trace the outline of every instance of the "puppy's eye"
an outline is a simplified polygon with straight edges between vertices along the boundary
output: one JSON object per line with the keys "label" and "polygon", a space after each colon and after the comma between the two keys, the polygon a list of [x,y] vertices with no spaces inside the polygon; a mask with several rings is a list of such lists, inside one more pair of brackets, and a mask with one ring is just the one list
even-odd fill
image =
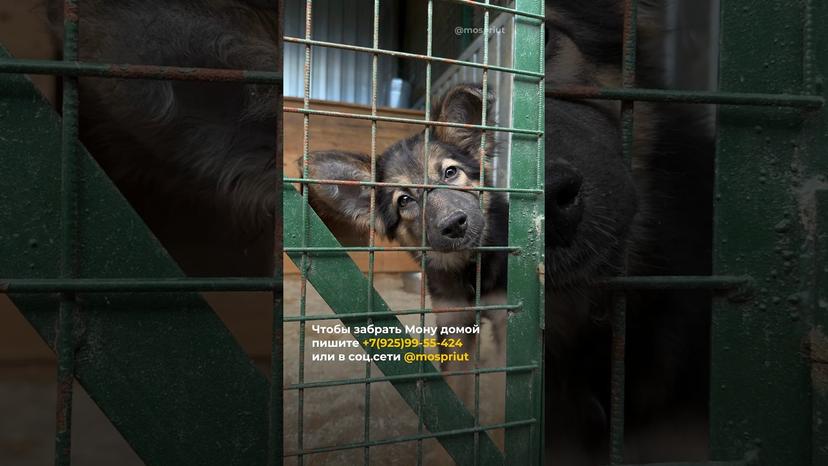
{"label": "puppy's eye", "polygon": [[454,178],[458,175],[459,171],[459,169],[455,166],[450,166],[445,169],[444,174],[444,178],[445,180],[449,180]]}
{"label": "puppy's eye", "polygon": [[414,201],[415,200],[411,197],[407,195],[401,195],[398,200],[398,204],[399,208],[404,208],[410,203]]}

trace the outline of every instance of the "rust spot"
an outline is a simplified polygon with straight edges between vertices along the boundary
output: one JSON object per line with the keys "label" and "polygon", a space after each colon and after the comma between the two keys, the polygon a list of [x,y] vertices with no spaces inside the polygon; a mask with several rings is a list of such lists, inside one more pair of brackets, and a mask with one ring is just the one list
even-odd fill
{"label": "rust spot", "polygon": [[828,395],[828,339],[822,331],[822,329],[817,327],[811,330],[809,336],[809,340],[812,384],[814,389],[822,396]]}
{"label": "rust spot", "polygon": [[243,70],[231,69],[194,68],[180,67],[170,67],[146,65],[110,65],[108,71],[110,76],[124,78],[146,78],[191,81],[226,82],[238,82],[245,80],[245,74]]}
{"label": "rust spot", "polygon": [[75,23],[79,22],[79,9],[77,4],[73,1],[64,0],[64,15],[65,21]]}
{"label": "rust spot", "polygon": [[66,377],[59,381],[57,388],[56,405],[56,428],[57,432],[66,432],[68,428],[68,416],[72,396],[73,378],[71,377]]}

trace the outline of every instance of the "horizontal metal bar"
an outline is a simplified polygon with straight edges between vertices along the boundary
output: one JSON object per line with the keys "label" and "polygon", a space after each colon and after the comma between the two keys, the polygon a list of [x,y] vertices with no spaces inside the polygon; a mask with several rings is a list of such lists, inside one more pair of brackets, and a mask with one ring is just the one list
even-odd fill
{"label": "horizontal metal bar", "polygon": [[307,449],[285,454],[285,457],[290,457],[362,448],[371,447],[436,438],[469,434],[491,430],[502,429],[506,429],[531,425],[537,423],[535,418],[523,420],[454,430],[425,434],[420,434],[365,442],[353,443],[336,446]]}
{"label": "horizontal metal bar", "polygon": [[282,72],[273,72],[248,70],[160,66],[151,65],[105,64],[82,62],[68,62],[49,60],[17,59],[0,59],[0,73],[18,73],[107,78],[194,81],[219,82],[241,82],[253,84],[282,84]]}
{"label": "horizontal metal bar", "polygon": [[545,77],[543,73],[534,72],[499,66],[453,59],[397,51],[385,49],[353,45],[309,39],[305,39],[297,37],[285,36],[283,40],[287,43],[295,43],[299,44],[332,48],[375,54],[390,56],[400,58],[406,58],[420,60],[430,62],[438,62],[453,65],[470,67],[493,71],[497,71],[540,79]]}
{"label": "horizontal metal bar", "polygon": [[528,372],[540,368],[536,365],[526,365],[524,366],[517,366],[493,368],[482,368],[459,371],[432,372],[417,374],[410,374],[394,376],[371,377],[299,383],[287,385],[285,390],[292,390],[329,387],[358,384],[389,382],[397,382],[414,381],[432,379],[439,379],[447,377],[478,374],[505,373]]}
{"label": "horizontal metal bar", "polygon": [[544,20],[544,14],[536,14],[520,11],[515,9],[492,4],[486,4],[471,0],[443,0],[443,1],[465,5],[483,9],[491,10],[534,19]]}
{"label": "horizontal metal bar", "polygon": [[287,113],[296,113],[354,119],[400,123],[421,125],[428,126],[439,126],[505,132],[538,136],[542,136],[544,131],[525,129],[484,125],[478,125],[411,118],[393,117],[366,114],[308,109],[297,107],[286,107],[282,110]]}
{"label": "horizontal metal bar", "polygon": [[177,278],[157,279],[135,278],[107,279],[82,278],[76,279],[0,279],[0,294],[21,293],[61,293],[126,292],[183,292],[216,291],[273,291],[281,288],[281,281],[266,277],[232,278]]}
{"label": "horizontal metal bar", "polygon": [[335,185],[358,186],[397,187],[415,189],[447,189],[465,191],[478,191],[501,192],[531,194],[543,194],[544,190],[540,189],[496,188],[498,187],[471,186],[437,185],[431,184],[412,184],[400,183],[378,182],[351,180],[315,179],[285,177],[282,182],[287,183],[316,184],[330,184]]}
{"label": "horizontal metal bar", "polygon": [[589,99],[658,102],[693,103],[705,104],[770,106],[789,107],[819,108],[824,105],[824,100],[821,96],[809,95],[781,94],[750,93],[708,91],[694,91],[682,90],[602,88],[586,86],[566,86],[555,88],[546,89],[546,97],[551,97],[565,99]]}
{"label": "horizontal metal bar", "polygon": [[[295,252],[300,253],[305,252],[309,253],[342,252],[420,252],[437,251],[433,248],[429,247],[403,246],[350,246],[346,247],[285,247],[283,252]],[[502,252],[519,253],[522,248],[511,246],[480,246],[472,248],[465,249],[469,251],[482,252]]]}
{"label": "horizontal metal bar", "polygon": [[671,289],[698,290],[729,290],[750,285],[751,277],[739,276],[628,276],[604,279],[595,283],[596,287],[614,290],[667,290]]}
{"label": "horizontal metal bar", "polygon": [[746,466],[747,462],[743,460],[737,460],[735,461],[719,461],[697,462],[683,462],[649,463],[626,463],[618,466]]}
{"label": "horizontal metal bar", "polygon": [[502,305],[489,305],[458,307],[430,308],[407,309],[403,310],[384,312],[386,311],[354,313],[350,313],[346,315],[328,314],[307,314],[304,316],[285,316],[282,321],[286,322],[320,321],[325,320],[340,320],[344,322],[353,319],[363,319],[369,317],[395,316],[434,313],[451,313],[473,311],[501,311],[518,310],[523,306],[520,304],[506,304]]}

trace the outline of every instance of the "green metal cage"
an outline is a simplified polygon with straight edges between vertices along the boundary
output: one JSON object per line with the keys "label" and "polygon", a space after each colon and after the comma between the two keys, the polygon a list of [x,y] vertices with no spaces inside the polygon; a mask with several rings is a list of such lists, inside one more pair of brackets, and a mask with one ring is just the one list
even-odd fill
{"label": "green metal cage", "polygon": [[[281,73],[78,63],[77,26],[83,2],[67,0],[66,36],[63,62],[19,60],[0,53],[0,136],[4,167],[0,176],[0,285],[59,357],[56,464],[70,464],[72,378],[77,378],[147,464],[282,464],[281,274],[269,279],[186,279],[94,162],[77,143],[77,78],[87,76],[133,79],[193,79],[255,82],[280,86]],[[634,289],[691,288],[723,291],[715,302],[712,327],[710,464],[828,465],[828,368],[828,296],[828,168],[824,78],[828,72],[828,43],[824,26],[828,5],[815,0],[722,0],[719,92],[654,90],[635,88],[636,0],[626,1],[624,83],[621,89],[546,89],[546,96],[622,100],[627,154],[631,146],[632,110],[636,100],[719,104],[716,167],[714,277],[624,277],[603,283],[618,293],[614,329],[612,464],[623,464],[624,291]],[[382,372],[344,383],[396,382],[402,396],[422,420],[422,434],[398,441],[438,438],[460,464],[486,463],[541,464],[541,292],[536,271],[543,249],[526,236],[543,207],[538,203],[542,155],[542,6],[538,0],[517,0],[514,9],[460,0],[469,6],[516,15],[521,43],[511,70],[516,76],[515,103],[526,106],[509,128],[482,127],[486,132],[510,130],[514,133],[510,244],[522,251],[510,259],[510,304],[509,343],[509,377],[506,454],[494,450],[482,425],[452,397],[436,372],[425,366],[385,365]],[[349,310],[333,306],[341,318],[396,326],[395,317],[347,257],[322,252],[342,250],[294,188],[284,188],[284,206],[285,220],[285,250],[299,264],[302,276],[335,302],[345,275],[366,290]],[[273,383],[269,383],[253,366],[197,292],[255,290],[274,292]],[[63,75],[63,120],[59,119],[21,73]],[[308,27],[305,38],[286,38],[307,48],[336,45],[313,42]],[[368,459],[374,442],[367,436],[361,443],[333,448],[363,448]],[[163,361],[199,361],[198,372]],[[296,110],[309,122],[315,112],[306,106]],[[432,389],[442,405],[422,402]],[[390,53],[373,46],[360,51],[376,55]],[[284,183],[319,182],[302,177]],[[302,450],[290,453],[297,458],[314,453]],[[405,386],[408,380],[437,381]],[[373,126],[384,119],[371,112]]]}
{"label": "green metal cage", "polygon": [[[509,67],[489,64],[488,41],[484,41],[482,63],[435,56],[432,51],[434,0],[427,0],[427,42],[425,55],[384,49],[379,46],[381,0],[373,1],[373,46],[367,47],[313,40],[313,1],[305,3],[304,37],[284,37],[285,42],[304,46],[304,96],[302,108],[286,107],[284,111],[303,114],[303,149],[300,178],[284,178],[284,248],[301,273],[299,315],[286,317],[285,322],[299,322],[299,381],[284,388],[298,392],[298,449],[286,453],[301,465],[313,455],[362,448],[364,465],[371,464],[371,448],[393,444],[417,442],[416,458],[410,458],[411,464],[423,464],[423,441],[436,438],[457,464],[539,464],[542,447],[542,314],[543,290],[540,276],[543,260],[542,228],[543,208],[543,82],[544,6],[540,0],[517,0],[513,8],[482,2],[456,2],[482,10],[484,32],[489,30],[490,17],[497,13],[514,16],[513,63]],[[374,288],[375,255],[390,251],[420,251],[420,271],[424,278],[428,250],[423,229],[420,247],[376,247],[374,224],[377,186],[435,189],[454,189],[449,185],[430,184],[426,172],[420,184],[397,184],[377,182],[376,175],[378,121],[416,124],[425,127],[425,158],[433,129],[438,126],[470,126],[431,120],[432,66],[434,62],[482,69],[483,95],[488,94],[490,70],[507,73],[514,77],[513,95],[497,97],[513,101],[513,120],[496,126],[475,125],[482,130],[481,152],[495,131],[512,133],[510,187],[480,186],[472,190],[506,192],[509,196],[509,246],[477,248],[477,289],[474,306],[454,309],[430,309],[426,307],[425,280],[421,281],[419,308],[401,311],[391,310]],[[476,368],[466,371],[440,374],[430,362],[408,363],[401,359],[406,350],[381,350],[383,354],[397,357],[391,361],[373,361],[384,375],[372,372],[372,362],[366,362],[364,377],[310,382],[304,380],[307,322],[339,319],[348,327],[373,325],[390,331],[377,334],[377,338],[407,335],[397,316],[418,313],[421,328],[428,313],[474,310],[478,326],[481,311],[509,312],[507,366],[498,368]],[[308,156],[314,115],[371,120],[371,180],[365,182],[309,179]],[[369,53],[372,58],[371,115],[311,109],[312,53],[322,47]],[[361,442],[313,448],[304,447],[304,395],[308,389],[364,384],[364,430]],[[312,209],[308,201],[309,190],[296,191],[292,184],[355,184],[372,188],[369,241],[368,247],[342,247]],[[413,119],[377,115],[378,61],[381,55],[425,61],[425,119]],[[418,420],[418,434],[396,438],[372,439],[369,425],[371,418],[371,384],[391,382]],[[481,306],[480,287],[480,252],[506,249],[510,253],[508,269],[508,303],[504,306]],[[493,373],[506,373],[506,417],[504,423],[480,424],[480,375]],[[474,375],[475,390],[474,407],[470,413],[442,377]],[[307,283],[311,284],[336,314],[315,314],[306,312]],[[345,252],[368,252],[367,278]],[[487,433],[496,429],[505,429],[505,452],[501,452]],[[472,357],[479,362],[480,339]],[[481,122],[488,121],[485,102]],[[481,159],[481,174],[486,169]],[[380,351],[367,349],[369,355]]]}

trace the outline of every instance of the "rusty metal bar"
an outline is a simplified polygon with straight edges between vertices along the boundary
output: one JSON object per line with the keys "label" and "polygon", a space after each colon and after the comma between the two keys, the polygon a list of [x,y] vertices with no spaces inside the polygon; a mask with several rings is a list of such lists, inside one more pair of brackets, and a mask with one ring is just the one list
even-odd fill
{"label": "rusty metal bar", "polygon": [[536,14],[502,6],[488,3],[489,2],[483,3],[471,0],[442,0],[445,2],[449,2],[469,6],[487,11],[497,11],[510,14],[516,16],[520,16],[528,18],[542,20],[544,19],[544,15],[540,14]]}
{"label": "rusty metal bar", "polygon": [[[425,326],[426,289],[427,285],[426,265],[428,252],[424,250],[420,257],[419,269],[420,273],[419,307],[421,311],[419,321],[421,327]],[[417,385],[417,410],[418,422],[417,435],[424,435],[425,429],[423,417],[424,396],[423,377],[425,372],[424,361],[419,361],[418,366],[418,376],[420,381]],[[432,113],[431,100],[432,60],[425,60],[426,67],[424,120],[430,121]],[[427,0],[426,37],[426,57],[431,58],[433,54],[433,0]],[[423,161],[423,184],[429,184],[428,173],[427,169],[432,126],[426,126],[424,130]],[[428,189],[423,189],[423,198],[421,211],[421,247],[427,247],[426,217],[427,202],[429,193]],[[423,466],[423,439],[417,439],[417,466]],[[423,344],[424,336],[421,332],[418,337],[420,344],[418,352],[423,354],[424,350]]]}
{"label": "rusty metal bar", "polygon": [[[615,465],[623,463],[624,453],[624,416],[625,394],[625,350],[626,328],[626,295],[613,295],[612,324],[611,412],[610,423],[610,464]],[[635,88],[636,80],[637,15],[637,0],[624,0],[624,7],[621,73],[622,75],[622,88],[627,89]],[[634,140],[634,101],[626,100],[621,102],[622,150],[627,163],[631,165]]]}
{"label": "rusty metal bar", "polygon": [[502,188],[479,186],[472,186],[468,187],[448,185],[399,183],[376,182],[366,181],[345,180],[294,178],[286,177],[282,179],[286,183],[317,184],[327,184],[353,186],[401,187],[403,188],[432,190],[433,189],[448,189],[468,191],[487,191],[517,193],[534,194],[538,195],[543,194],[543,189],[538,189]]}
{"label": "rusty metal bar", "polygon": [[512,74],[536,78],[544,78],[544,74],[540,73],[492,65],[486,65],[478,63],[432,56],[390,50],[384,49],[352,45],[293,37],[284,37],[285,42],[303,44],[307,46],[316,46],[334,48],[358,52],[379,54],[399,58],[413,59],[431,62],[435,62],[481,69],[488,70],[499,71]]}
{"label": "rusty metal bar", "polygon": [[369,442],[364,442],[354,443],[337,446],[308,449],[286,454],[285,456],[289,457],[322,453],[385,445],[409,442],[418,440],[433,439],[452,436],[467,435],[491,430],[515,428],[516,427],[529,426],[538,422],[535,418],[522,420],[488,425],[469,428],[452,430],[426,434],[420,434],[380,440]]}
{"label": "rusty metal bar", "polygon": [[[273,278],[230,278],[179,278],[157,279],[135,278],[107,279],[86,278],[74,279],[0,279],[0,294],[75,293],[116,292],[180,292],[185,291],[198,292],[221,291],[233,292],[240,291],[277,291],[281,285],[280,280]],[[722,291],[751,286],[753,279],[747,276],[628,276],[603,279],[596,281],[593,286],[619,291],[632,290],[702,289]],[[329,248],[319,247],[295,248],[284,248],[285,252],[322,252],[361,251],[368,248],[360,247]],[[430,251],[429,247],[374,247],[378,251]],[[522,248],[509,246],[502,247],[491,246],[476,248],[482,251],[507,251],[518,254]]]}
{"label": "rusty metal bar", "polygon": [[[61,125],[61,197],[60,202],[61,234],[60,274],[62,278],[72,278],[77,276],[79,267],[77,251],[79,230],[78,219],[79,167],[78,146],[79,102],[77,77],[68,77],[63,80],[63,117]],[[61,294],[58,318],[58,327],[54,345],[57,356],[56,430],[55,437],[55,466],[69,466],[71,462],[71,435],[73,392],[75,365],[74,321],[77,304],[73,294]],[[78,0],[64,0],[64,34],[63,61],[71,62],[78,60],[79,16]]]}
{"label": "rusty metal bar", "polygon": [[[309,247],[305,248],[299,247],[290,247],[284,248],[285,252],[311,252],[315,253],[334,252],[410,252],[433,251],[433,248],[425,246],[345,246],[341,247]],[[515,253],[519,253],[522,248],[513,246],[480,246],[472,248],[468,250],[486,252],[495,252],[499,251]]]}
{"label": "rusty metal bar", "polygon": [[[273,297],[271,331],[271,362],[268,437],[268,466],[283,466],[284,462],[284,334],[283,278],[283,233],[282,229],[283,215],[282,202],[276,202],[273,210],[274,228],[273,235],[274,243],[273,256],[274,262],[273,279],[277,286],[273,291]],[[278,171],[274,180],[274,188],[277,193],[282,192],[281,180],[283,173],[283,112],[276,112],[274,163]],[[283,51],[282,39],[284,24],[284,9],[281,1],[277,6],[276,30],[275,39],[278,50]],[[277,62],[277,70],[280,79],[275,84],[277,108],[283,108],[283,88],[281,78],[284,62]]]}
{"label": "rusty metal bar", "polygon": [[38,75],[58,75],[66,77],[92,77],[126,79],[170,80],[177,81],[234,82],[242,82],[248,84],[282,84],[282,73],[251,70],[164,66],[154,65],[106,64],[74,61],[63,61],[7,58],[0,60],[0,73],[24,73]]}
{"label": "rusty metal bar", "polygon": [[542,131],[496,126],[478,125],[411,118],[393,117],[354,113],[318,110],[306,108],[286,107],[283,110],[288,113],[299,113],[326,116],[387,122],[437,126],[484,130],[489,131],[494,131],[507,132],[519,134],[542,135]]}
{"label": "rusty metal bar", "polygon": [[164,278],[157,279],[137,278],[109,279],[83,278],[70,279],[23,279],[0,279],[0,294],[73,293],[93,293],[102,292],[106,293],[129,292],[198,292],[221,291],[233,292],[238,291],[271,291],[278,290],[282,283],[276,278]]}
{"label": "rusty metal bar", "polygon": [[288,385],[285,389],[292,390],[315,388],[321,388],[335,386],[369,383],[394,382],[414,381],[419,380],[438,379],[446,377],[475,374],[504,373],[525,372],[538,369],[538,365],[527,365],[525,366],[512,366],[493,368],[482,368],[458,371],[434,372],[419,374],[374,377],[369,379],[362,378],[354,379],[341,379]]}
{"label": "rusty metal bar", "polygon": [[[300,316],[304,316],[306,312],[308,275],[310,263],[307,253],[302,253],[299,265],[300,271],[300,299],[299,304]],[[310,45],[306,45],[303,81],[304,96],[303,101],[303,109],[309,109],[310,104],[312,63],[311,61],[312,49]],[[309,243],[310,217],[309,206],[309,189],[303,186],[302,194],[303,200],[301,208],[302,234],[301,243],[302,247],[307,247]],[[308,158],[309,154],[309,113],[304,113],[303,118],[303,129],[302,178],[308,178],[309,172]],[[298,390],[297,443],[300,451],[304,450],[304,390]],[[305,340],[305,322],[300,322],[298,349],[299,350],[298,373],[299,384],[304,382]],[[312,35],[312,24],[313,0],[306,0],[305,33],[305,38],[310,39]],[[304,466],[304,456],[300,453],[297,458],[298,466]]]}
{"label": "rusty metal bar", "polygon": [[491,305],[473,306],[457,307],[427,308],[423,305],[421,308],[398,310],[385,312],[381,311],[360,313],[350,313],[346,316],[326,314],[307,315],[303,317],[295,316],[289,316],[283,318],[285,322],[313,321],[330,320],[340,320],[344,322],[351,320],[363,319],[370,315],[378,317],[408,315],[428,313],[452,313],[481,310],[482,311],[498,311],[519,310],[523,306],[520,304],[505,304],[503,305]]}
{"label": "rusty metal bar", "polygon": [[773,106],[782,107],[820,108],[824,106],[825,102],[823,97],[815,95],[753,93],[709,91],[675,90],[632,88],[603,88],[571,85],[559,87],[545,90],[546,96],[563,99],[584,99],[684,103],[731,105]]}
{"label": "rusty metal bar", "polygon": [[736,288],[751,286],[752,281],[751,277],[743,276],[625,276],[605,279],[597,281],[593,286],[620,291],[645,290],[730,290]]}

